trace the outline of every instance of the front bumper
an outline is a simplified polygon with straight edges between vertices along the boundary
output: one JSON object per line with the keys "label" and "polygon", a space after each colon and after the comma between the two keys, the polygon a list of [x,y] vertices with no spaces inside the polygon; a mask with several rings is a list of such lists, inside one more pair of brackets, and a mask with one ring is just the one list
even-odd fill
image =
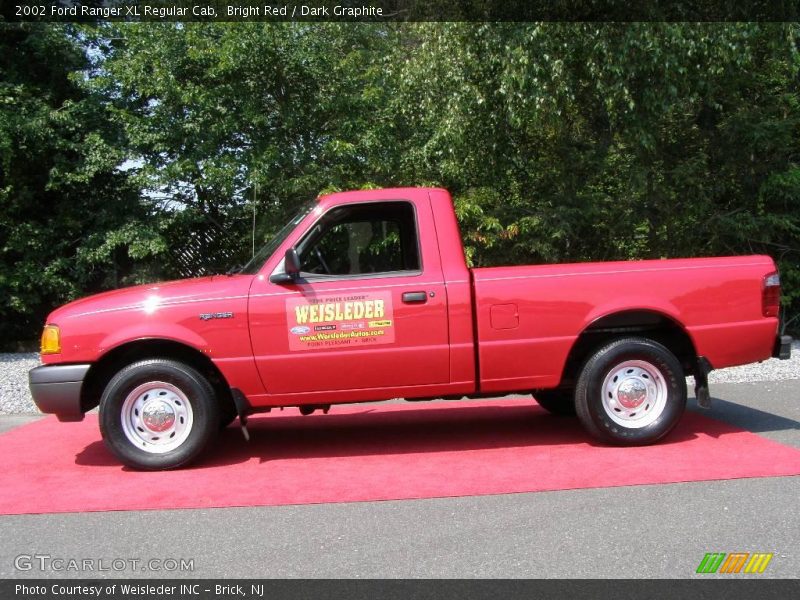
{"label": "front bumper", "polygon": [[84,416],[81,406],[81,390],[85,376],[90,368],[90,364],[71,364],[69,365],[45,365],[37,367],[29,371],[29,385],[33,399],[40,411],[51,414],[55,414],[60,421],[81,421]]}

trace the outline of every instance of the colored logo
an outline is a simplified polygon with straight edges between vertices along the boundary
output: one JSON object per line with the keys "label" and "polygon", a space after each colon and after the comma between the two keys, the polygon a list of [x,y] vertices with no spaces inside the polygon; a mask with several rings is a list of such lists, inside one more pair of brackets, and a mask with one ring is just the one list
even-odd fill
{"label": "colored logo", "polygon": [[714,573],[725,574],[748,573],[764,573],[773,556],[773,553],[740,553],[706,553],[695,572],[705,574]]}
{"label": "colored logo", "polygon": [[356,348],[360,346],[383,344],[392,344],[395,340],[395,330],[392,305],[392,291],[382,291],[351,295],[329,295],[308,297],[302,296],[287,298],[285,304],[289,350],[294,351],[340,348],[346,346]]}

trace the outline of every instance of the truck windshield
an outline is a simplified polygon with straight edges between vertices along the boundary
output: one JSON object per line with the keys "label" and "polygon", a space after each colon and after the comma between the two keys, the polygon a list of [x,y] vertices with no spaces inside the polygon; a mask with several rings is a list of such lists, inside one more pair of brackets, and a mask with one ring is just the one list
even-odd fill
{"label": "truck windshield", "polygon": [[313,209],[317,204],[317,200],[315,199],[304,204],[291,220],[274,236],[263,246],[258,250],[247,264],[238,273],[252,275],[257,273],[265,262],[283,242],[293,230]]}

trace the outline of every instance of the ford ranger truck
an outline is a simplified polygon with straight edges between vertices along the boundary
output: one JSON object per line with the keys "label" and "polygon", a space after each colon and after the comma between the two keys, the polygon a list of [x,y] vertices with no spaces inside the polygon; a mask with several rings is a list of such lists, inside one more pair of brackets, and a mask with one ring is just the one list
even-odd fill
{"label": "ford ranger truck", "polygon": [[121,289],[83,298],[53,311],[42,334],[41,365],[29,372],[31,393],[40,410],[72,422],[99,405],[100,433],[111,452],[126,466],[150,470],[180,467],[195,459],[221,429],[239,418],[245,438],[247,416],[279,407],[298,407],[301,413],[326,412],[334,404],[393,399],[493,397],[514,393],[532,394],[540,405],[552,413],[575,413],[591,436],[609,444],[646,445],[664,438],[680,419],[687,401],[686,374],[694,377],[699,404],[709,406],[708,371],[790,355],[791,338],[778,335],[780,283],[775,264],[769,256],[755,256],[473,268],[467,266],[451,197],[444,189],[408,188],[335,193],[310,202],[238,272]]}

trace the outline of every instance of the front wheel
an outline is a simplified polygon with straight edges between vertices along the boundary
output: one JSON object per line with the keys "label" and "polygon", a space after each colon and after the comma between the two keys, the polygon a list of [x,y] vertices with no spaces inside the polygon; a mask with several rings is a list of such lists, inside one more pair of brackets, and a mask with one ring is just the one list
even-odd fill
{"label": "front wheel", "polygon": [[680,362],[667,348],[657,342],[644,338],[622,338],[602,347],[587,360],[582,369],[576,386],[575,403],[577,414],[587,431],[599,440],[620,445],[643,445],[653,443],[667,435],[679,421],[685,409],[687,395],[685,377]]}
{"label": "front wheel", "polygon": [[189,463],[199,455],[219,429],[220,409],[212,387],[205,377],[186,364],[164,359],[152,359],[134,363],[124,368],[111,379],[101,398],[99,419],[101,434],[107,446],[120,461],[129,467],[145,470],[162,470],[180,467]]}

